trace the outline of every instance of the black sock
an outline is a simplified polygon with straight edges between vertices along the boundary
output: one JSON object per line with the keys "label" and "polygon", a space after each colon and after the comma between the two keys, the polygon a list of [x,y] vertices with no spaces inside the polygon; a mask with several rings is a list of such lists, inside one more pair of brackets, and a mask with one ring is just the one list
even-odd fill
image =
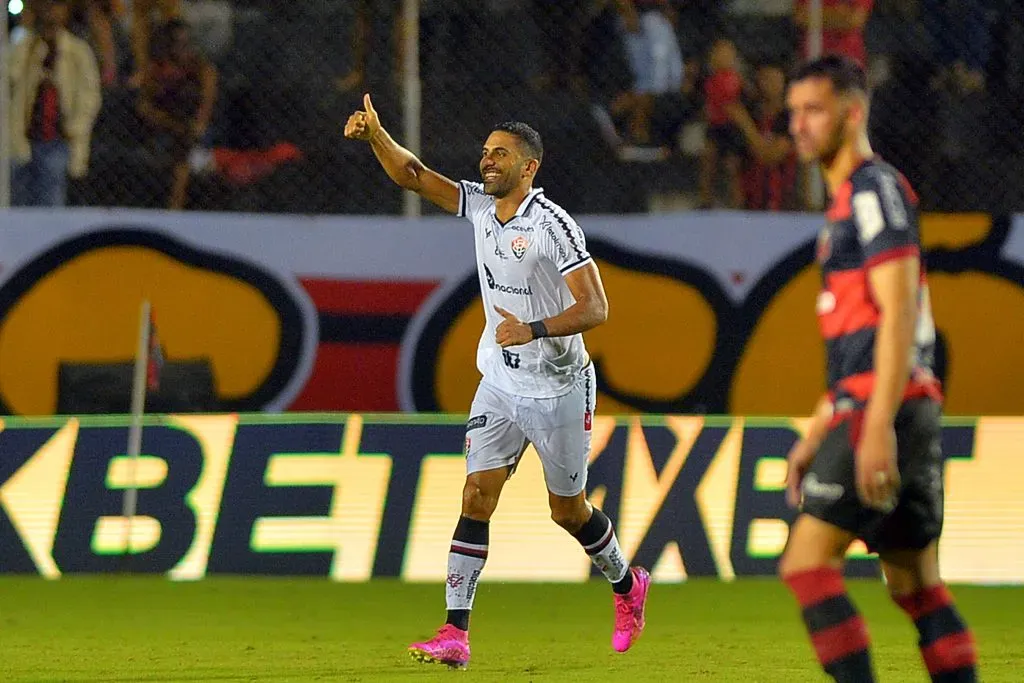
{"label": "black sock", "polygon": [[612,584],[613,592],[626,595],[633,587],[633,576],[620,548],[609,518],[599,508],[594,508],[590,519],[573,535],[583,547],[594,563]]}
{"label": "black sock", "polygon": [[446,623],[452,625],[464,631],[468,631],[470,615],[470,610],[466,609],[459,609],[455,610],[447,610],[447,616]]}

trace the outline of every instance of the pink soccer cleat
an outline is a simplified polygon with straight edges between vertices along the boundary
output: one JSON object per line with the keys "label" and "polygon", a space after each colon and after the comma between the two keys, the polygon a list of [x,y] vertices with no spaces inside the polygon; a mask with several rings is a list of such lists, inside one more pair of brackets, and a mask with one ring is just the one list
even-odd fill
{"label": "pink soccer cleat", "polygon": [[629,593],[624,595],[615,594],[615,627],[612,639],[612,646],[616,652],[626,652],[641,634],[645,626],[645,606],[651,582],[649,573],[641,567],[632,567],[633,585]]}
{"label": "pink soccer cleat", "polygon": [[444,664],[452,668],[467,668],[470,657],[470,650],[468,636],[468,631],[464,631],[450,624],[445,624],[438,631],[436,636],[426,642],[414,643],[408,647],[408,651],[411,657],[415,660],[422,663],[435,663]]}

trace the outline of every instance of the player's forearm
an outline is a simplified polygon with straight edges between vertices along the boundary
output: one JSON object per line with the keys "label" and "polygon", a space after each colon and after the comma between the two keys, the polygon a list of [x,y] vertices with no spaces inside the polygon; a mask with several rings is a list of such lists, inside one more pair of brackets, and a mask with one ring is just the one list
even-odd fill
{"label": "player's forearm", "polygon": [[558,315],[542,320],[549,337],[568,336],[585,332],[607,321],[608,309],[607,302],[595,297],[593,300],[578,301]]}
{"label": "player's forearm", "polygon": [[825,395],[819,401],[812,412],[810,425],[808,431],[804,437],[806,441],[810,443],[814,449],[818,448],[827,434],[829,425],[833,415],[833,403],[829,396]]}
{"label": "player's forearm", "polygon": [[411,152],[400,145],[381,127],[370,141],[370,146],[381,165],[390,178],[397,184],[405,189],[416,191],[420,188],[419,172],[425,167],[421,161]]}
{"label": "player's forearm", "polygon": [[889,424],[893,421],[902,401],[911,370],[911,353],[916,315],[916,310],[907,303],[889,311],[883,311],[878,325],[874,351],[875,379],[873,390],[868,402],[865,415],[867,420]]}

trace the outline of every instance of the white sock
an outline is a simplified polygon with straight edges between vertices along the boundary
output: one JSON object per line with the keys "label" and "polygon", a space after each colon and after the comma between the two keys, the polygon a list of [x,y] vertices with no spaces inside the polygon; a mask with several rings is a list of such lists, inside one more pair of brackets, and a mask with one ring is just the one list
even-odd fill
{"label": "white sock", "polygon": [[449,614],[449,622],[464,630],[468,630],[469,612],[472,608],[478,581],[487,558],[489,541],[489,523],[462,516],[454,532],[448,559],[448,571],[446,581],[446,603]]}
{"label": "white sock", "polygon": [[573,535],[582,546],[595,565],[612,584],[622,581],[629,571],[629,564],[623,553],[615,535],[613,526],[609,518],[599,509],[595,507],[589,520]]}
{"label": "white sock", "polygon": [[622,551],[612,527],[609,523],[605,536],[595,543],[584,548],[594,564],[610,582],[616,583],[624,579],[629,570],[629,565]]}
{"label": "white sock", "polygon": [[446,582],[446,605],[448,610],[471,610],[475,596],[478,580],[486,561],[487,545],[468,544],[453,540],[451,550],[448,557],[448,572]]}

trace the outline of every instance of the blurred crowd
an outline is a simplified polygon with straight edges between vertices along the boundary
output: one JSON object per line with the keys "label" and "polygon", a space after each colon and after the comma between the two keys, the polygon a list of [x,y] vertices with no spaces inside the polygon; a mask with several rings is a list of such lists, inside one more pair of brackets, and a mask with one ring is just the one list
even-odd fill
{"label": "blurred crowd", "polygon": [[[344,142],[340,126],[366,90],[372,92],[387,125],[402,132],[403,73],[408,25],[400,0],[329,0],[293,3],[268,0],[26,0],[11,32],[12,194],[15,205],[91,205],[314,213],[398,213],[401,195],[364,167],[364,149]],[[814,177],[795,159],[785,108],[786,74],[813,46],[810,0],[419,0],[419,67],[422,92],[422,157],[451,176],[474,177],[478,145],[494,122],[511,118],[525,119],[543,132],[549,152],[539,180],[574,212],[627,212],[679,208],[725,208],[774,211],[814,209]],[[1017,0],[822,0],[820,50],[846,54],[866,66],[872,89],[872,138],[877,152],[904,170],[930,210],[1024,210],[1024,151],[1024,5]]]}

